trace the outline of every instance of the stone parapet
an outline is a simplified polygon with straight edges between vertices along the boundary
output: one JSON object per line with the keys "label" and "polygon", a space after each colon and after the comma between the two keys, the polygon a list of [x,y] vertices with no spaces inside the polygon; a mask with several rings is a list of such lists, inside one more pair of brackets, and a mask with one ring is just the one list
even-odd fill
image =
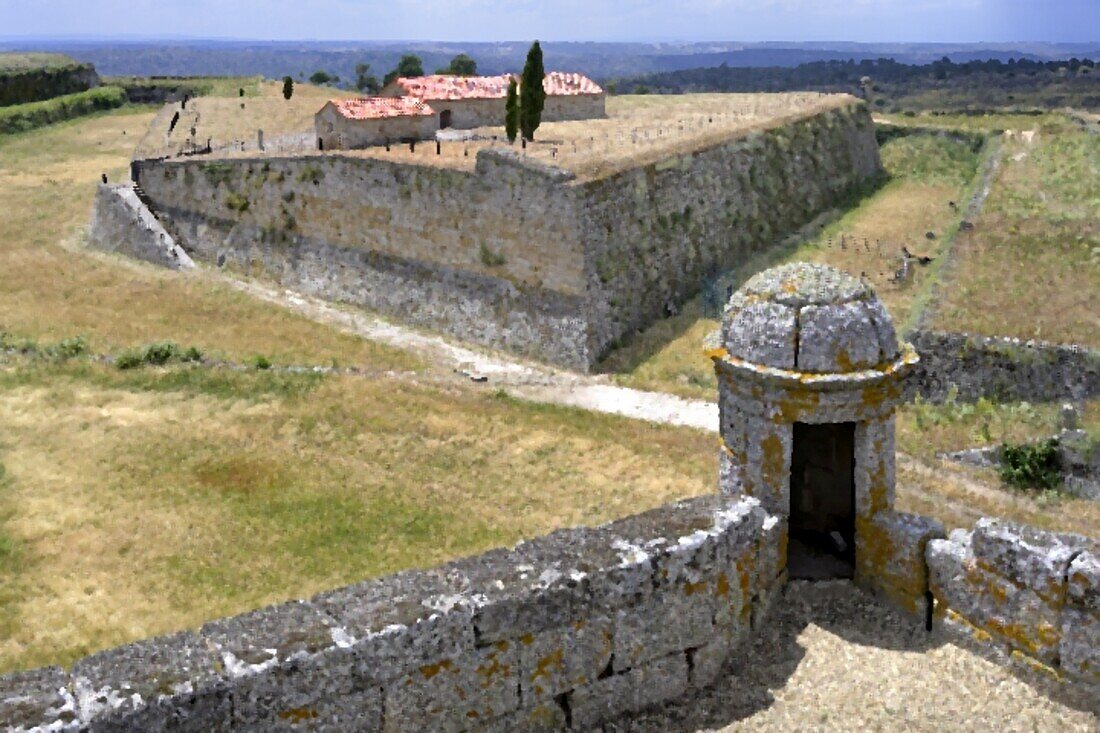
{"label": "stone parapet", "polygon": [[7,730],[364,731],[440,731],[581,730],[678,696],[710,682],[749,629],[760,622],[784,577],[786,526],[781,518],[768,516],[757,501],[712,495],[678,502],[598,527],[566,530],[428,570],[408,571],[207,623],[200,628],[104,651],[77,662],[69,671],[54,667],[0,677],[0,726]]}
{"label": "stone parapet", "polygon": [[936,618],[958,618],[1000,646],[1038,661],[1053,671],[1089,685],[1100,685],[1100,603],[1100,567],[1097,541],[1082,536],[1055,533],[1001,520],[981,519],[972,531],[954,530],[948,538],[928,541],[926,554],[931,590],[936,600]]}

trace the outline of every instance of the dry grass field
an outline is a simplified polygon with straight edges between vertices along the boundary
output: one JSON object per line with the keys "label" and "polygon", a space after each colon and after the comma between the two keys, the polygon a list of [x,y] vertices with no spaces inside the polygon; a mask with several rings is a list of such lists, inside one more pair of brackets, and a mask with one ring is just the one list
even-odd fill
{"label": "dry grass field", "polygon": [[117,182],[128,175],[128,164],[134,144],[153,116],[139,108],[88,117],[27,133],[0,138],[0,241],[0,330],[31,339],[54,340],[77,335],[87,336],[96,351],[118,351],[137,344],[169,338],[196,346],[209,353],[242,360],[261,353],[278,362],[361,364],[377,368],[416,369],[416,358],[348,336],[267,304],[258,303],[201,271],[184,278],[125,258],[94,254],[79,247],[79,233],[89,220],[92,199],[101,171]]}
{"label": "dry grass field", "polygon": [[[935,325],[941,329],[1100,346],[1100,185],[1100,135],[1084,130],[1060,116],[1050,116],[1004,139],[1005,159],[984,210],[973,231],[962,233],[956,245],[957,263]],[[1019,134],[1026,129],[1034,133],[1027,137]]]}
{"label": "dry grass field", "polygon": [[0,671],[67,661],[100,648],[199,624],[204,620],[410,567],[427,566],[566,526],[597,523],[712,489],[716,471],[712,435],[574,410],[522,403],[471,387],[436,388],[379,380],[185,368],[127,372],[81,363],[51,368],[18,366],[0,371],[0,462],[6,466],[0,567]]}

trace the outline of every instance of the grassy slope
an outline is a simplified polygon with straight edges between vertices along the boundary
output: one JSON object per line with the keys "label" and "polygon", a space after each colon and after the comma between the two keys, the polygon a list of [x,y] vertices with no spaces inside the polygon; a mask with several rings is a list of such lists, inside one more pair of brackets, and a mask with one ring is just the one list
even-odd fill
{"label": "grassy slope", "polygon": [[[891,179],[889,183],[802,243],[780,248],[744,264],[736,278],[743,280],[763,269],[784,262],[799,260],[828,263],[854,273],[864,272],[898,323],[904,320],[914,296],[921,289],[926,272],[914,264],[912,281],[901,287],[891,282],[903,245],[918,254],[937,254],[945,230],[957,223],[959,215],[947,206],[951,200],[960,204],[975,174],[978,157],[965,143],[923,134],[895,139],[882,146],[882,159]],[[618,382],[638,388],[669,392],[700,399],[713,399],[716,388],[711,363],[703,354],[701,340],[718,326],[718,320],[703,318],[698,298],[685,306],[680,315],[657,323],[607,359],[602,367],[615,374]],[[937,240],[929,241],[924,236],[929,230],[937,234]]]}
{"label": "grassy slope", "polygon": [[1017,138],[1004,140],[1005,159],[986,206],[973,231],[961,235],[957,244],[958,262],[935,326],[945,329],[1100,346],[1100,187],[1100,135],[1082,130],[1056,115],[1011,129],[1037,131],[1032,143]]}
{"label": "grassy slope", "polygon": [[259,352],[280,361],[362,364],[379,368],[413,369],[418,361],[402,353],[347,336],[271,305],[259,303],[219,283],[217,278],[203,272],[183,277],[117,257],[93,254],[79,246],[79,231],[88,222],[92,197],[101,171],[115,181],[128,177],[129,152],[154,115],[142,109],[125,109],[0,139],[0,238],[0,329],[33,338],[56,339],[76,334],[88,335],[94,350],[116,351],[132,345],[167,338],[201,347],[204,351],[244,359]]}
{"label": "grassy slope", "polygon": [[408,567],[425,566],[566,526],[595,523],[710,490],[714,482],[713,436],[576,410],[519,403],[476,388],[441,390],[377,380],[177,369],[124,373],[79,363],[68,366],[0,371],[0,422],[6,427],[0,455],[9,477],[3,504],[14,551],[0,554],[0,670],[68,661],[99,648],[198,624],[206,619]]}

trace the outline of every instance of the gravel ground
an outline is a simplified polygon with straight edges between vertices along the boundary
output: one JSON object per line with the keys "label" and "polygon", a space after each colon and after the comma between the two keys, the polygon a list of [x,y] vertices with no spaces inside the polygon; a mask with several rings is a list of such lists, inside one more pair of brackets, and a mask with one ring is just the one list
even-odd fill
{"label": "gravel ground", "polygon": [[605,727],[605,733],[653,733],[669,731],[1059,731],[1100,731],[1099,701],[1067,697],[1068,693],[1032,672],[1007,668],[953,642],[944,631],[926,632],[920,623],[905,618],[844,581],[810,583],[792,582],[774,608],[762,633],[754,634],[725,677],[689,701],[654,713]]}

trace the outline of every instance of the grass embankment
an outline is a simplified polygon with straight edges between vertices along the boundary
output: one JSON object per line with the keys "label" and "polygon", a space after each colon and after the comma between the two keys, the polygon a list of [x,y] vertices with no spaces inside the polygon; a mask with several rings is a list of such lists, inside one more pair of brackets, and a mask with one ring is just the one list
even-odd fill
{"label": "grass embankment", "polygon": [[66,364],[0,370],[0,424],[5,425],[1,459],[7,470],[0,564],[0,671],[51,663],[64,663],[96,649],[199,624],[204,620],[409,567],[433,564],[566,526],[595,523],[714,489],[713,435],[572,409],[523,403],[472,387],[440,389],[379,380],[179,367],[124,372],[75,360]]}
{"label": "grass embankment", "polygon": [[0,134],[24,132],[55,123],[88,115],[95,112],[120,107],[127,102],[124,90],[117,87],[106,86],[93,88],[86,91],[55,97],[47,100],[5,107],[0,107]]}
{"label": "grass embankment", "polygon": [[87,224],[92,199],[101,171],[113,181],[128,179],[129,153],[152,119],[152,112],[128,108],[0,140],[0,241],[0,331],[45,342],[79,334],[86,336],[92,351],[118,353],[130,347],[168,339],[195,346],[211,357],[245,361],[260,353],[278,363],[301,363],[359,365],[382,369],[416,369],[420,361],[404,353],[364,341],[251,298],[221,283],[215,276],[202,271],[182,276],[119,257],[92,253],[78,245],[79,230]]}
{"label": "grass embankment", "polygon": [[261,76],[189,76],[167,77],[117,76],[102,77],[102,83],[121,87],[129,92],[137,91],[148,92],[159,90],[163,93],[176,93],[187,94],[193,97],[203,96],[240,97],[242,89],[246,98],[253,98],[262,95],[266,86]]}
{"label": "grass embankment", "polygon": [[[1100,347],[1100,173],[1100,138],[1057,114],[1032,120],[1030,127],[1012,128],[1014,134],[1003,139],[1004,159],[991,194],[972,232],[961,232],[956,244],[954,275],[937,310],[937,329],[1038,339]],[[1030,141],[1022,132],[1031,130]]]}
{"label": "grass embankment", "polygon": [[[895,138],[882,145],[881,153],[890,181],[841,216],[805,240],[778,247],[745,263],[732,277],[741,283],[757,272],[782,263],[800,260],[830,264],[855,274],[864,273],[898,324],[904,321],[917,293],[926,285],[927,269],[912,262],[909,281],[898,283],[893,280],[904,246],[913,254],[938,256],[946,233],[958,223],[968,190],[973,184],[980,155],[968,142],[947,137],[917,134]],[[703,317],[702,302],[698,297],[687,304],[679,315],[660,321],[604,360],[603,369],[614,374],[617,382],[637,388],[671,392],[690,398],[713,400],[717,391],[711,361],[703,355],[702,339],[719,326],[718,320]],[[955,201],[958,211],[948,205]],[[931,231],[935,239],[925,237]]]}

